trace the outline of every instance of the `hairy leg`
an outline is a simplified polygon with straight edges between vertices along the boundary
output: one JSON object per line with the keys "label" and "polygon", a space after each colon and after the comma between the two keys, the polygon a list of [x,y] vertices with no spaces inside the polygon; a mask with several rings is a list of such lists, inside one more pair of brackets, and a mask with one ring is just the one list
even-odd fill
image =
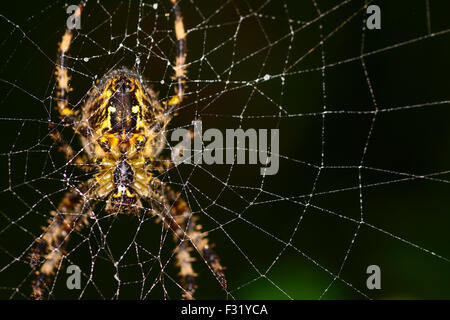
{"label": "hairy leg", "polygon": [[175,251],[176,264],[180,269],[180,274],[184,291],[183,298],[188,299],[192,299],[196,289],[195,278],[197,275],[194,271],[192,264],[195,259],[191,254],[193,248],[197,251],[213,273],[223,288],[226,289],[227,285],[223,267],[218,256],[211,247],[206,234],[202,232],[202,226],[197,223],[198,217],[194,216],[185,200],[179,194],[171,189],[155,178],[153,178],[150,186],[153,191],[152,198],[153,202],[157,201],[157,203],[160,207],[156,213],[160,214],[165,225],[174,232],[174,239],[177,244]]}
{"label": "hairy leg", "polygon": [[186,63],[186,34],[184,26],[183,19],[180,8],[178,4],[178,0],[171,0],[173,7],[173,11],[175,18],[175,22],[174,26],[177,40],[176,41],[176,52],[175,73],[174,77],[176,81],[174,92],[175,90],[175,96],[172,97],[168,103],[166,113],[171,113],[178,108],[184,97],[185,86],[186,68],[185,61]]}
{"label": "hairy leg", "polygon": [[180,194],[176,193],[172,190],[168,190],[169,196],[171,200],[171,213],[177,225],[175,240],[183,244],[183,246],[178,246],[178,253],[182,253],[177,256],[181,269],[180,275],[181,275],[185,284],[192,282],[191,286],[187,286],[185,289],[187,290],[191,288],[196,274],[192,274],[188,272],[183,272],[183,268],[185,265],[185,271],[188,271],[188,264],[184,263],[186,255],[183,251],[191,251],[187,245],[187,244],[191,246],[197,251],[213,273],[223,288],[226,289],[227,285],[223,267],[217,254],[213,250],[206,233],[202,232],[202,226],[198,222],[198,217],[193,215],[185,200],[181,198]]}
{"label": "hairy leg", "polygon": [[[67,29],[60,42],[58,48],[55,76],[56,76],[57,88],[57,92],[55,100],[57,101],[57,110],[61,117],[63,125],[74,127],[79,121],[78,117],[74,111],[70,107],[69,109],[68,95],[71,90],[69,85],[70,77],[67,67],[67,57],[70,47],[73,35],[71,30]],[[50,123],[50,135],[54,141],[59,147],[60,151],[64,152],[67,160],[79,166],[86,171],[90,169],[84,165],[86,159],[76,155],[73,149],[64,139],[61,134],[56,128],[54,124]],[[81,15],[83,5],[80,5],[78,9],[75,13],[75,15]]]}
{"label": "hairy leg", "polygon": [[[59,43],[56,66],[56,72],[55,72],[57,84],[57,95],[56,99],[57,103],[57,109],[59,113],[62,118],[64,123],[71,125],[78,120],[77,116],[76,116],[74,111],[69,107],[68,99],[68,95],[71,90],[69,85],[70,77],[67,67],[67,55],[70,48],[71,43],[73,35],[72,30],[66,29],[65,33],[62,38],[61,42]],[[80,17],[83,5],[81,4],[74,14]]]}
{"label": "hairy leg", "polygon": [[88,202],[76,189],[65,194],[56,211],[51,212],[53,218],[49,219],[49,223],[48,227],[44,229],[44,233],[36,240],[37,244],[31,255],[30,265],[35,269],[39,268],[36,272],[36,277],[33,283],[33,298],[42,300],[44,292],[56,270],[62,261],[64,254],[64,249],[68,241],[71,234],[74,230],[79,230],[83,225],[88,225],[87,214],[90,210],[90,206]]}

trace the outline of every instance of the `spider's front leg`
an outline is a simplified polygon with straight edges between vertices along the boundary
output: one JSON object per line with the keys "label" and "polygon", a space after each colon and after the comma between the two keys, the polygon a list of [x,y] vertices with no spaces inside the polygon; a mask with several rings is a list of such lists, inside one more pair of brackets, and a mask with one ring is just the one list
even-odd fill
{"label": "spider's front leg", "polygon": [[[69,126],[73,128],[75,132],[84,135],[84,129],[80,124],[79,117],[76,112],[69,107],[69,103],[68,96],[71,89],[69,84],[70,76],[67,65],[68,59],[68,54],[73,36],[73,31],[67,28],[58,47],[55,76],[57,85],[56,88],[57,92],[56,94],[57,110],[64,126]],[[84,164],[86,159],[76,155],[72,148],[64,139],[54,124],[50,123],[50,136],[59,147],[60,151],[64,152],[67,160],[78,165]],[[75,13],[76,16],[80,16],[83,7],[82,3],[78,8]]]}
{"label": "spider's front leg", "polygon": [[175,254],[177,265],[180,269],[180,273],[184,290],[183,298],[188,299],[193,299],[196,287],[195,278],[198,275],[193,271],[192,263],[196,259],[190,255],[193,247],[199,253],[202,258],[207,264],[221,285],[223,289],[226,289],[227,285],[223,267],[218,256],[211,247],[206,233],[202,232],[201,225],[197,223],[198,218],[193,215],[186,201],[182,198],[180,194],[172,190],[154,177],[151,182],[151,186],[152,190],[162,190],[158,193],[154,191],[153,199],[157,199],[159,204],[165,204],[160,213],[163,215],[163,220],[166,226],[174,232],[174,239],[177,244]]}
{"label": "spider's front leg", "polygon": [[[64,123],[68,125],[72,125],[79,120],[78,116],[75,113],[69,106],[68,95],[71,90],[69,85],[70,77],[67,66],[68,54],[73,37],[73,33],[71,29],[67,28],[59,44],[56,65],[56,72],[55,72],[57,84],[57,95],[56,99],[57,103],[57,109]],[[79,18],[81,14],[83,8],[83,4],[80,4],[78,8],[75,12],[75,18]]]}
{"label": "spider's front leg", "polygon": [[172,9],[174,14],[175,20],[174,27],[177,40],[175,44],[176,48],[176,52],[175,73],[174,79],[176,80],[175,87],[175,95],[168,101],[167,106],[166,113],[169,114],[173,112],[178,108],[182,101],[184,97],[185,91],[186,65],[186,46],[187,42],[182,13],[178,3],[179,0],[171,0],[172,4]]}
{"label": "spider's front leg", "polygon": [[87,214],[90,210],[91,206],[85,195],[81,194],[79,190],[73,190],[65,194],[57,210],[51,212],[53,218],[49,219],[49,224],[47,228],[44,228],[44,233],[36,240],[37,244],[31,255],[30,266],[35,269],[39,267],[36,271],[36,277],[32,284],[33,296],[36,299],[42,299],[45,290],[50,282],[55,270],[60,266],[64,253],[64,249],[72,232],[79,229],[84,225],[88,225]]}

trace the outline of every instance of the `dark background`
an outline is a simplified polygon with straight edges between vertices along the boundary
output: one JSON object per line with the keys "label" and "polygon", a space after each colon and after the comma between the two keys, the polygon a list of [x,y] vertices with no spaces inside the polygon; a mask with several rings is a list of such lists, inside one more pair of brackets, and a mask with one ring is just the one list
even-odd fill
{"label": "dark background", "polygon": [[[427,1],[373,1],[382,8],[382,30],[363,30],[365,15],[364,1],[348,1],[335,8],[337,1],[304,1],[225,1],[180,1],[188,33],[189,66],[187,98],[171,129],[189,125],[198,112],[205,128],[280,128],[280,169],[277,175],[261,178],[258,166],[183,166],[163,178],[178,188],[189,176],[190,192],[185,193],[227,269],[230,296],[224,292],[200,258],[194,264],[198,276],[197,298],[293,299],[386,299],[449,298],[450,269],[449,212],[449,103],[449,25],[447,1],[430,1],[427,20]],[[2,3],[0,22],[0,131],[1,137],[0,160],[0,298],[29,298],[32,273],[28,263],[29,248],[68,187],[87,177],[66,163],[48,137],[48,121],[59,122],[54,106],[55,83],[53,78],[57,44],[65,30],[65,3],[60,1],[13,2]],[[88,2],[82,16],[82,28],[71,46],[72,88],[70,100],[73,107],[79,107],[94,81],[112,68],[122,65],[139,70],[164,100],[171,94],[171,71],[166,62],[174,59],[172,21],[169,0],[159,1],[157,11],[151,8],[154,2],[120,1]],[[112,298],[117,292],[114,263],[121,257],[119,298],[180,298],[175,282],[178,272],[170,259],[164,277],[165,297],[160,282],[146,295],[160,273],[161,265],[151,255],[159,254],[163,266],[173,253],[171,235],[161,244],[162,227],[152,219],[123,216],[101,219],[102,233],[97,226],[85,229],[69,241],[69,262],[81,266],[84,286],[91,272],[95,285],[89,284],[84,292],[66,290],[65,260],[49,298]],[[366,289],[366,267],[374,264],[381,267],[382,290]],[[136,248],[126,251],[135,236],[140,258],[136,259]],[[68,128],[62,133],[77,146]],[[266,74],[274,75],[270,80],[255,82]],[[249,15],[240,25],[236,34],[239,17]],[[142,32],[136,33],[139,15]],[[103,246],[93,261],[93,252]],[[108,233],[104,243],[100,235]],[[291,41],[291,27],[296,34]],[[326,66],[322,74],[323,56]]]}

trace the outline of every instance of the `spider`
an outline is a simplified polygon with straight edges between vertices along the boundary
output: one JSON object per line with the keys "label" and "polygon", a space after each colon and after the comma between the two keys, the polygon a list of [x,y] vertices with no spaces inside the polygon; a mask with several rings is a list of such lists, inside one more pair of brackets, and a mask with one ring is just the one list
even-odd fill
{"label": "spider", "polygon": [[[59,44],[56,67],[57,97],[57,109],[64,124],[72,128],[80,138],[83,149],[78,153],[64,139],[55,126],[51,126],[51,137],[65,155],[67,161],[88,172],[97,171],[91,178],[68,191],[64,196],[56,211],[51,212],[52,217],[40,237],[36,239],[37,243],[31,254],[31,265],[35,270],[35,278],[32,284],[32,294],[34,299],[43,299],[53,276],[65,257],[65,248],[72,232],[88,225],[88,217],[92,212],[94,206],[101,200],[107,200],[106,211],[113,214],[150,214],[159,217],[166,228],[173,231],[176,248],[174,253],[176,264],[180,271],[182,298],[192,300],[197,287],[195,283],[196,274],[193,269],[191,252],[195,249],[208,265],[223,288],[226,289],[226,279],[219,258],[213,250],[190,208],[180,195],[152,174],[156,172],[163,172],[171,166],[170,160],[162,159],[161,154],[166,142],[165,131],[173,115],[183,100],[186,69],[186,36],[181,10],[176,0],[170,0],[174,18],[176,54],[174,95],[168,102],[160,102],[156,94],[137,72],[124,68],[120,68],[109,72],[95,85],[91,88],[81,110],[73,110],[69,107],[68,94],[71,90],[69,83],[70,77],[67,66],[67,56],[73,35],[72,30],[67,29]],[[79,17],[85,4],[80,4],[75,14]],[[147,205],[145,213],[142,205]]]}

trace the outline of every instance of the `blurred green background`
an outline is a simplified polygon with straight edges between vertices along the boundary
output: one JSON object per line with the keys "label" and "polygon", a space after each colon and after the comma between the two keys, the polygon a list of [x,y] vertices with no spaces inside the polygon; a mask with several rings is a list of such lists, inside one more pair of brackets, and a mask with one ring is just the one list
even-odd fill
{"label": "blurred green background", "polygon": [[[450,42],[449,3],[445,1],[372,1],[381,8],[381,30],[364,30],[364,1],[281,1],[239,0],[231,1],[181,0],[188,37],[189,78],[185,105],[170,127],[188,126],[198,112],[205,128],[280,128],[280,168],[278,174],[262,178],[259,166],[183,166],[163,177],[181,191],[180,184],[189,178],[189,191],[182,194],[188,199],[226,267],[229,294],[223,291],[203,261],[197,257],[194,267],[199,276],[197,298],[280,299],[450,299],[449,174],[450,153],[449,98]],[[0,298],[28,298],[33,275],[28,263],[29,249],[68,185],[86,179],[86,175],[67,165],[48,137],[48,120],[59,123],[54,108],[55,83],[53,78],[57,45],[66,27],[65,1],[16,2],[2,3],[0,22],[0,173]],[[172,21],[169,1],[88,1],[82,16],[82,28],[71,45],[71,106],[80,107],[92,83],[110,69],[122,65],[139,70],[164,101],[171,94],[170,79],[172,71],[166,62],[174,60]],[[84,286],[90,275],[94,281],[82,292],[65,288],[65,266],[61,267],[50,299],[95,298],[180,298],[176,269],[173,265],[171,234],[162,242],[165,233],[153,219],[122,216],[101,219],[101,223],[73,236],[68,246],[70,262],[81,266]],[[381,267],[381,290],[368,290],[366,284],[368,265]],[[69,129],[62,133],[77,145]],[[100,205],[95,214],[105,216]],[[162,265],[166,273],[159,282]],[[118,271],[120,286],[113,277]]]}

